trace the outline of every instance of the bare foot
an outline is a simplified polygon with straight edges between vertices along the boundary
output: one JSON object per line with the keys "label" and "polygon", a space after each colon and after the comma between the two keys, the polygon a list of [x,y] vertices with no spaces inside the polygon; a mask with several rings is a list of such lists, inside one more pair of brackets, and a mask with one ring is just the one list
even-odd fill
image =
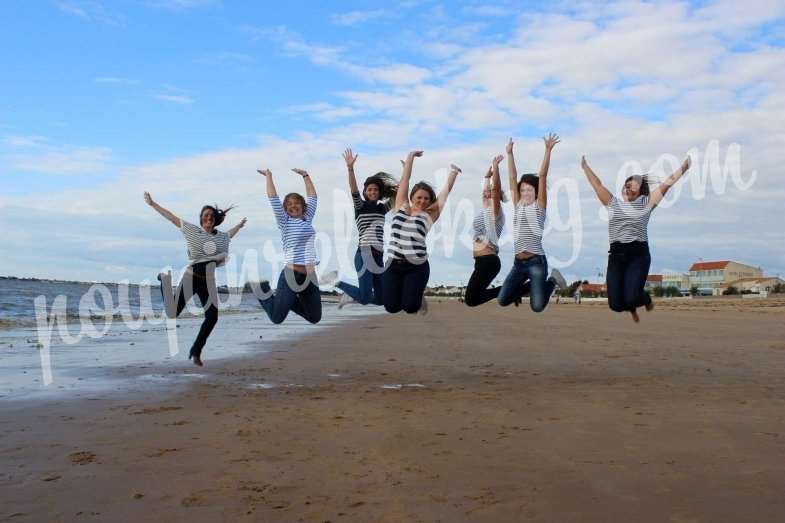
{"label": "bare foot", "polygon": [[202,361],[198,355],[193,355],[192,358],[194,365],[201,367],[203,366],[203,362]]}
{"label": "bare foot", "polygon": [[655,307],[654,303],[655,302],[651,301],[645,305],[646,310],[649,312],[651,312]]}
{"label": "bare foot", "polygon": [[632,318],[635,323],[639,323],[640,321],[640,319],[637,313],[637,311],[630,311]]}

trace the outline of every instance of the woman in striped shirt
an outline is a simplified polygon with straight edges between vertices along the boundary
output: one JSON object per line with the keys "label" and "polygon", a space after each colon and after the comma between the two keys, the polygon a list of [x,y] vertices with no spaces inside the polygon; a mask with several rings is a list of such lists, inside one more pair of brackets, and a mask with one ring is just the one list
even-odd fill
{"label": "woman in striped shirt", "polygon": [[506,149],[508,160],[509,179],[513,197],[514,209],[515,260],[513,266],[503,284],[497,300],[501,306],[507,306],[519,299],[525,291],[524,284],[529,280],[530,290],[530,307],[536,313],[544,310],[555,287],[566,288],[564,280],[558,270],[554,269],[550,278],[547,277],[548,269],[547,259],[542,246],[542,239],[547,207],[547,186],[546,182],[552,149],[560,141],[557,135],[551,133],[544,139],[545,151],[539,175],[526,174],[518,181],[513,151],[513,142],[510,138]]}
{"label": "woman in striped shirt", "polygon": [[493,158],[491,166],[484,177],[482,199],[482,211],[474,218],[473,225],[474,234],[473,243],[474,269],[467,286],[464,299],[466,305],[472,307],[477,306],[497,298],[501,287],[488,288],[501,269],[501,263],[498,255],[499,249],[498,244],[505,222],[505,216],[501,206],[504,196],[501,187],[499,171],[499,164],[504,157],[500,155]]}
{"label": "woman in striped shirt", "polygon": [[358,248],[354,258],[354,262],[358,277],[358,287],[342,281],[337,282],[335,286],[344,291],[338,306],[340,308],[353,301],[363,305],[383,305],[382,285],[384,268],[383,254],[384,250],[384,227],[385,217],[391,206],[390,200],[395,198],[398,184],[388,173],[380,172],[365,179],[362,197],[360,195],[354,170],[354,165],[358,156],[353,154],[351,149],[347,149],[343,155],[348,171],[349,185],[354,205],[356,223],[359,234]]}
{"label": "woman in striped shirt", "polygon": [[410,314],[417,313],[423,305],[423,294],[428,281],[430,270],[427,257],[426,236],[432,225],[437,221],[460,171],[458,167],[452,165],[448,180],[438,196],[430,185],[424,182],[420,182],[414,185],[409,194],[409,186],[414,158],[422,156],[423,151],[413,151],[408,154],[403,166],[403,170],[393,209],[395,213],[392,222],[391,234],[388,245],[388,266],[383,275],[383,302],[387,312],[396,313],[402,310]]}
{"label": "woman in striped shirt", "polygon": [[636,323],[640,321],[637,312],[638,307],[643,306],[650,312],[654,306],[649,294],[644,289],[651,261],[648,243],[647,227],[651,212],[659,203],[670,187],[689,169],[691,162],[690,157],[661,184],[651,191],[646,176],[631,176],[626,179],[622,191],[621,199],[615,197],[606,189],[582,156],[581,167],[600,201],[608,209],[610,246],[606,276],[606,284],[609,308],[617,312],[629,312]]}
{"label": "woman in striped shirt", "polygon": [[261,282],[261,288],[264,294],[259,300],[261,305],[273,323],[281,324],[291,310],[311,323],[318,323],[322,315],[321,297],[318,286],[315,268],[319,261],[314,245],[315,233],[312,223],[317,207],[317,195],[313,184],[308,173],[301,169],[291,169],[302,177],[305,184],[307,200],[297,193],[286,194],[282,205],[277,193],[270,170],[258,170],[266,179],[266,189],[281,235],[284,251],[286,266],[280,273],[275,294],[271,292],[269,282]]}
{"label": "woman in striped shirt", "polygon": [[218,314],[218,296],[215,281],[215,268],[224,264],[228,255],[230,241],[246,223],[245,217],[237,225],[225,232],[214,229],[223,222],[225,215],[231,208],[222,211],[216,206],[204,205],[200,213],[200,226],[182,220],[171,212],[154,201],[148,192],[144,192],[144,201],[174,225],[180,229],[186,239],[189,267],[184,273],[175,293],[172,293],[172,281],[171,272],[158,274],[158,278],[161,283],[161,290],[167,316],[173,318],[178,317],[189,300],[195,295],[199,298],[204,310],[204,319],[196,339],[189,352],[189,357],[196,366],[203,366],[200,353],[217,322]]}

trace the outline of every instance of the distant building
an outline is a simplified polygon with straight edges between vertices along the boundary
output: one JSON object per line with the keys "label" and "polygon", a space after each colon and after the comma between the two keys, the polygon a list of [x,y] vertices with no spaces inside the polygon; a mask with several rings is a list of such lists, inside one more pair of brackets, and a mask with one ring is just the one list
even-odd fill
{"label": "distant building", "polygon": [[689,292],[690,286],[689,275],[680,273],[665,273],[662,277],[662,284],[663,288],[674,287],[678,288],[681,293],[685,294]]}
{"label": "distant building", "polygon": [[581,283],[578,288],[582,294],[593,294],[600,295],[606,293],[606,283]]}
{"label": "distant building", "polygon": [[691,287],[697,287],[700,294],[708,294],[717,295],[721,294],[723,288],[727,288],[727,284],[733,281],[745,278],[763,278],[763,272],[761,268],[727,260],[725,261],[715,261],[694,263],[690,268],[689,282]]}
{"label": "distant building", "polygon": [[649,274],[647,277],[644,288],[646,290],[651,290],[659,287],[663,287],[663,275]]}
{"label": "distant building", "polygon": [[757,294],[763,293],[767,294],[773,290],[774,286],[785,283],[785,281],[778,277],[764,277],[762,278],[743,278],[729,282],[721,287],[721,292],[730,287],[734,287],[740,292],[748,291]]}

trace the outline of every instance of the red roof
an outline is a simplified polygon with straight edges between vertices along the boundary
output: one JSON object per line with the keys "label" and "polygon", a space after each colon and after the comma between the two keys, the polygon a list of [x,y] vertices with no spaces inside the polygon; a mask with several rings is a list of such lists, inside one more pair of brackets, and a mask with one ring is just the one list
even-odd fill
{"label": "red roof", "polygon": [[605,284],[597,283],[582,283],[579,288],[580,288],[581,292],[588,292],[599,293],[605,291]]}
{"label": "red roof", "polygon": [[714,261],[712,262],[699,262],[695,263],[690,267],[690,271],[696,271],[711,270],[724,269],[731,261]]}
{"label": "red roof", "polygon": [[647,281],[660,282],[664,281],[663,280],[663,275],[653,274],[651,274],[647,276]]}

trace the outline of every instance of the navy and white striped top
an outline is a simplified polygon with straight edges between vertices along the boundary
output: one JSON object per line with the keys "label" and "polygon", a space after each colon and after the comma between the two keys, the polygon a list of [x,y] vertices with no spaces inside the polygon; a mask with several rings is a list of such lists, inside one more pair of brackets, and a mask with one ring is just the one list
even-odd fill
{"label": "navy and white striped top", "polygon": [[612,195],[607,207],[609,216],[609,235],[610,243],[618,242],[627,243],[635,241],[648,242],[647,229],[648,223],[652,209],[649,205],[649,196],[640,195],[635,201],[627,202]]}
{"label": "navy and white striped top", "polygon": [[315,265],[319,263],[314,243],[316,232],[312,225],[317,206],[317,196],[306,198],[306,207],[303,218],[294,218],[286,214],[279,197],[269,197],[281,234],[286,264],[309,265]]}
{"label": "navy and white striped top", "polygon": [[493,211],[492,207],[486,207],[473,219],[474,240],[485,244],[490,247],[498,254],[499,250],[498,244],[505,222],[505,215],[501,209],[494,222],[493,215]]}
{"label": "navy and white striped top", "polygon": [[390,238],[388,248],[388,254],[392,260],[404,260],[414,263],[421,263],[427,259],[426,236],[433,222],[430,215],[425,212],[419,212],[411,215],[406,212],[408,205],[398,210],[393,217]]}
{"label": "navy and white striped top", "polygon": [[515,207],[514,218],[515,251],[516,255],[525,251],[533,254],[546,255],[542,245],[542,239],[546,214],[546,210],[540,207],[535,199],[534,203],[527,205],[520,203]]}
{"label": "navy and white striped top", "polygon": [[370,247],[383,252],[384,238],[384,231],[385,215],[390,209],[389,203],[373,202],[368,201],[361,198],[359,193],[352,193],[352,198],[354,203],[356,224],[359,232],[359,247]]}
{"label": "navy and white striped top", "polygon": [[201,227],[181,219],[180,222],[180,229],[186,240],[189,265],[193,265],[197,263],[214,261],[218,267],[224,264],[228,255],[230,240],[229,234],[223,231],[215,230],[215,234],[209,234]]}

